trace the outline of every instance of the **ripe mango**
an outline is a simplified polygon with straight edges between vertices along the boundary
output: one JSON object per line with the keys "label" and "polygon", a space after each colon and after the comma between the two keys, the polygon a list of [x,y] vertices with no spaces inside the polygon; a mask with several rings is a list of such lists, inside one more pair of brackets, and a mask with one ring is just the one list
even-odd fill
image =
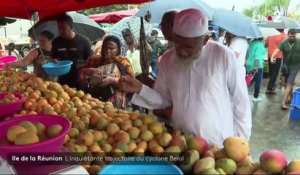
{"label": "ripe mango", "polygon": [[[163,134],[158,136],[158,142],[160,145],[161,146],[165,147],[169,146],[169,145],[172,140],[172,135],[168,133],[163,133]],[[178,145],[171,145],[174,146],[180,146]]]}
{"label": "ripe mango", "polygon": [[120,142],[118,142],[116,148],[122,150],[122,152],[127,153],[129,152],[129,147],[126,143]]}
{"label": "ripe mango", "polygon": [[146,115],[142,117],[143,124],[148,125],[149,125],[155,122],[155,117],[150,115]]}
{"label": "ripe mango", "polygon": [[241,137],[234,136],[232,137],[228,137],[228,138],[224,140],[224,149],[229,158],[233,159],[234,161],[239,162],[245,159],[250,153],[250,148],[249,144],[247,140]]}
{"label": "ripe mango", "polygon": [[138,127],[142,126],[143,125],[143,121],[140,119],[136,119],[135,121],[134,119],[133,126]]}
{"label": "ripe mango", "polygon": [[34,123],[38,136],[45,134],[46,128],[46,127],[43,123],[37,122],[38,123]]}
{"label": "ripe mango", "polygon": [[120,126],[123,131],[128,131],[131,127],[132,129],[132,124],[130,120],[129,120],[122,122],[120,125]]}
{"label": "ripe mango", "polygon": [[18,135],[27,131],[24,127],[17,125],[10,127],[7,132],[6,136],[8,141],[10,142],[14,142],[16,138]]}
{"label": "ripe mango", "polygon": [[220,168],[224,170],[226,173],[227,174],[232,174],[236,171],[237,167],[237,166],[234,160],[227,158],[222,158],[224,159],[220,159],[216,161],[216,168]]}
{"label": "ripe mango", "polygon": [[57,136],[62,132],[63,128],[61,125],[55,124],[50,126],[47,128],[47,133],[48,137],[52,138]]}
{"label": "ripe mango", "polygon": [[182,162],[179,166],[181,170],[185,173],[190,173],[192,171],[193,167],[198,160],[199,160],[200,156],[197,150],[190,150],[184,153],[184,162]]}
{"label": "ripe mango", "polygon": [[24,145],[37,143],[39,142],[39,138],[36,133],[35,133],[31,131],[28,131],[24,132],[20,134],[16,137],[15,142],[14,140],[15,145]]}
{"label": "ripe mango", "polygon": [[28,131],[33,131],[31,132],[37,133],[37,129],[33,123],[29,121],[22,121],[19,125],[23,127]]}
{"label": "ripe mango", "polygon": [[286,169],[286,173],[295,172],[296,171],[300,171],[300,160],[294,160],[292,161],[288,164],[288,165]]}
{"label": "ripe mango", "polygon": [[109,121],[108,120],[104,118],[100,118],[97,122],[96,127],[98,130],[102,131],[106,130],[109,124]]}
{"label": "ripe mango", "polygon": [[114,123],[110,123],[107,128],[106,130],[108,135],[112,136],[113,135],[118,131],[120,130],[120,129],[118,125]]}
{"label": "ripe mango", "polygon": [[187,145],[185,137],[182,135],[174,135],[173,133],[172,138],[172,139],[170,143],[170,146],[179,146],[182,152],[185,151],[186,151],[187,147]]}
{"label": "ripe mango", "polygon": [[131,128],[130,128],[128,132],[130,136],[131,139],[135,139],[139,137],[140,131],[137,127],[133,127]]}
{"label": "ripe mango", "polygon": [[179,156],[181,154],[181,150],[179,146],[171,146],[165,149],[165,155],[168,156]]}
{"label": "ripe mango", "polygon": [[128,133],[121,130],[117,132],[114,134],[114,136],[115,140],[120,143],[124,143],[126,144],[130,141],[130,137]]}
{"label": "ripe mango", "polygon": [[152,137],[154,137],[152,132],[148,130],[145,131],[140,134],[140,138],[144,141],[148,142],[149,141],[152,139],[154,138]]}
{"label": "ripe mango", "polygon": [[194,166],[193,171],[194,174],[201,174],[204,170],[212,168],[215,168],[215,161],[214,159],[210,157],[205,157],[207,158],[203,158],[197,161]]}
{"label": "ripe mango", "polygon": [[78,136],[79,134],[79,130],[76,128],[71,128],[71,129],[68,134],[69,134],[70,138],[74,138]]}
{"label": "ripe mango", "polygon": [[255,171],[252,175],[268,175],[268,173],[262,169],[259,169]]}
{"label": "ripe mango", "polygon": [[253,165],[251,164],[245,164],[247,165],[243,165],[236,170],[235,174],[237,175],[252,174],[254,171]]}
{"label": "ripe mango", "polygon": [[149,130],[155,135],[162,133],[163,129],[162,123],[158,122],[155,122],[149,125]]}

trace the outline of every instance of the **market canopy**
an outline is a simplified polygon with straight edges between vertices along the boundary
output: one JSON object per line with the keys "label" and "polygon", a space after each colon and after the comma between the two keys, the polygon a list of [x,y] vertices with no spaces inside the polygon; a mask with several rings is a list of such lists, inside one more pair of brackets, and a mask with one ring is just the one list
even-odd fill
{"label": "market canopy", "polygon": [[134,16],[138,11],[138,9],[133,9],[129,10],[125,10],[112,12],[104,13],[99,14],[91,15],[89,17],[98,23],[116,23],[122,19],[126,17]]}
{"label": "market canopy", "polygon": [[102,6],[106,6],[116,4],[137,4],[147,2],[150,0],[92,0],[42,0],[44,1],[38,0],[5,0],[0,3],[0,16],[5,16],[19,18],[30,19],[34,12],[38,12],[40,19],[44,18],[51,15],[68,11],[73,11]]}

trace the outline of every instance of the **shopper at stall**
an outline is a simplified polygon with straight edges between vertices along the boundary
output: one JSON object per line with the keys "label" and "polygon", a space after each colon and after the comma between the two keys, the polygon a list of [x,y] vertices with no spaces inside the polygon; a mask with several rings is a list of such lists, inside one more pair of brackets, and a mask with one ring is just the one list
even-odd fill
{"label": "shopper at stall", "polygon": [[264,48],[263,38],[257,38],[250,42],[248,50],[247,59],[246,65],[247,73],[252,72],[256,73],[255,74],[253,79],[252,80],[251,84],[254,83],[255,83],[254,95],[252,101],[255,102],[259,102],[263,100],[259,97],[259,96],[261,84],[263,77],[263,73],[264,59],[265,61],[267,51],[265,47]]}
{"label": "shopper at stall", "polygon": [[79,74],[79,68],[84,65],[86,61],[92,54],[91,46],[91,42],[85,37],[81,35],[74,32],[73,27],[73,21],[71,17],[67,15],[61,15],[57,20],[58,29],[60,36],[54,39],[52,45],[52,58],[59,60],[69,60],[74,61],[72,65],[71,70],[68,74],[58,77],[58,82],[63,85],[64,84],[71,86],[69,87],[74,87],[79,88],[79,84],[75,81]]}
{"label": "shopper at stall", "polygon": [[120,55],[120,50],[121,45],[120,40],[115,36],[111,35],[106,37],[103,41],[101,52],[101,56],[98,60],[98,62],[93,62],[84,66],[81,70],[79,78],[79,82],[83,85],[87,86],[88,90],[93,96],[97,97],[106,101],[110,101],[119,108],[124,108],[126,105],[126,93],[119,91],[116,87],[119,78],[123,75],[129,75],[134,77],[134,72],[130,63],[128,59]]}
{"label": "shopper at stall", "polygon": [[31,64],[33,64],[34,68],[33,71],[35,75],[44,79],[48,79],[44,69],[42,67],[43,64],[49,62],[47,61],[51,61],[51,49],[52,45],[51,43],[55,35],[48,31],[44,31],[39,34],[38,38],[39,48],[35,48],[30,51],[24,58],[16,62],[12,62],[5,65],[8,67],[25,67]]}
{"label": "shopper at stall", "polygon": [[[172,10],[165,12],[163,16],[160,24],[162,32],[164,36],[165,40],[169,41],[168,42],[166,48],[168,49],[173,48],[173,37],[172,33],[174,22],[175,15],[180,11],[178,10]],[[159,59],[158,61],[160,61]]]}
{"label": "shopper at stall", "polygon": [[265,40],[265,45],[268,49],[268,53],[269,71],[269,82],[268,84],[266,93],[269,94],[275,94],[276,92],[275,88],[276,88],[275,84],[283,61],[283,53],[280,51],[275,57],[275,62],[273,62],[271,61],[271,57],[274,51],[279,47],[280,43],[287,39],[287,35],[284,31],[284,29],[278,29],[276,30],[280,32],[280,34],[267,37],[266,42]]}
{"label": "shopper at stall", "polygon": [[118,85],[119,89],[128,92],[135,92],[132,102],[149,109],[153,109],[164,108],[173,105],[171,122],[174,128],[180,129],[187,134],[192,134],[206,138],[210,143],[214,143],[221,147],[225,138],[235,135],[249,139],[251,132],[251,111],[245,77],[243,73],[243,67],[239,66],[235,54],[229,49],[214,41],[210,41],[204,46],[205,39],[208,32],[208,19],[203,13],[196,9],[187,9],[178,13],[175,18],[173,31],[175,48],[168,51],[164,54],[160,65],[158,75],[154,89],[149,88],[130,76],[124,76],[119,80]]}
{"label": "shopper at stall", "polygon": [[233,34],[228,31],[227,31],[225,35],[226,41],[226,45],[227,43],[228,47],[232,49],[236,55],[238,62],[240,66],[244,67],[246,62],[246,54],[249,46],[246,38],[244,37],[237,36]]}
{"label": "shopper at stall", "polygon": [[152,70],[155,74],[156,75],[158,71],[158,57],[162,55],[165,51],[165,49],[163,45],[158,39],[158,31],[156,30],[152,30],[151,35],[147,40],[150,45],[152,48],[152,52],[150,52],[150,57],[149,55],[150,61],[149,59]]}
{"label": "shopper at stall", "polygon": [[290,29],[288,32],[288,39],[282,42],[279,46],[280,47],[276,49],[271,56],[271,62],[275,63],[276,59],[276,55],[281,51],[282,51],[284,59],[283,60],[287,67],[288,74],[287,79],[287,83],[283,100],[282,105],[282,109],[288,109],[288,106],[291,100],[291,96],[295,79],[300,69],[300,39],[296,39],[297,31],[294,29]]}

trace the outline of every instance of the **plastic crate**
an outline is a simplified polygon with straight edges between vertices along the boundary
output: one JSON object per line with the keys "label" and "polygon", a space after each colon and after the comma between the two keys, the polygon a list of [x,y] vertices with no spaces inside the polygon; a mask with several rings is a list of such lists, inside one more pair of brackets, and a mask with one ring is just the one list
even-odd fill
{"label": "plastic crate", "polygon": [[300,106],[291,105],[290,115],[290,119],[293,120],[300,120]]}
{"label": "plastic crate", "polygon": [[293,92],[293,99],[292,104],[295,106],[300,106],[300,89],[298,86]]}

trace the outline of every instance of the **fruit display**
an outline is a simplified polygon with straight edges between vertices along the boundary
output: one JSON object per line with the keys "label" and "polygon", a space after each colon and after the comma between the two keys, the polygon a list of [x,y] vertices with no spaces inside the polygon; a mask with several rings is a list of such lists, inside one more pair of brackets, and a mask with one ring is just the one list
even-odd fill
{"label": "fruit display", "polygon": [[[32,74],[20,71],[6,70],[0,70],[0,91],[19,92],[23,94],[26,98],[21,111],[13,116],[9,116],[4,119],[6,120],[28,114],[50,114],[63,116],[72,122],[72,128],[66,136],[64,141],[64,145],[70,152],[74,152],[97,156],[109,155],[117,157],[127,155],[133,155],[138,156],[143,155],[159,157],[173,157],[171,161],[175,164],[186,174],[234,174],[238,175],[247,174],[299,174],[300,170],[300,160],[295,160],[288,163],[287,159],[283,153],[277,150],[269,150],[261,154],[259,162],[253,162],[250,153],[250,147],[247,141],[240,137],[230,137],[224,140],[223,148],[219,148],[215,145],[210,145],[203,137],[186,135],[179,130],[167,128],[164,123],[158,121],[156,117],[152,115],[143,114],[139,112],[130,112],[114,108],[110,102],[103,102],[82,91],[54,82],[46,81],[36,77]],[[61,132],[62,128],[58,125],[53,125],[46,128],[42,123],[34,123],[24,122],[10,128],[7,133],[7,142],[17,144],[28,144],[41,141],[48,138],[54,137]],[[112,162],[112,160],[106,160],[104,161],[82,162],[82,166],[91,174],[97,174],[103,167]]]}
{"label": "fruit display", "polygon": [[2,142],[14,145],[25,145],[37,143],[57,136],[61,133],[63,129],[61,125],[54,124],[46,128],[45,124],[38,122],[36,124],[26,120],[21,122],[17,125],[11,126],[7,131],[6,136],[6,140],[2,141]]}

